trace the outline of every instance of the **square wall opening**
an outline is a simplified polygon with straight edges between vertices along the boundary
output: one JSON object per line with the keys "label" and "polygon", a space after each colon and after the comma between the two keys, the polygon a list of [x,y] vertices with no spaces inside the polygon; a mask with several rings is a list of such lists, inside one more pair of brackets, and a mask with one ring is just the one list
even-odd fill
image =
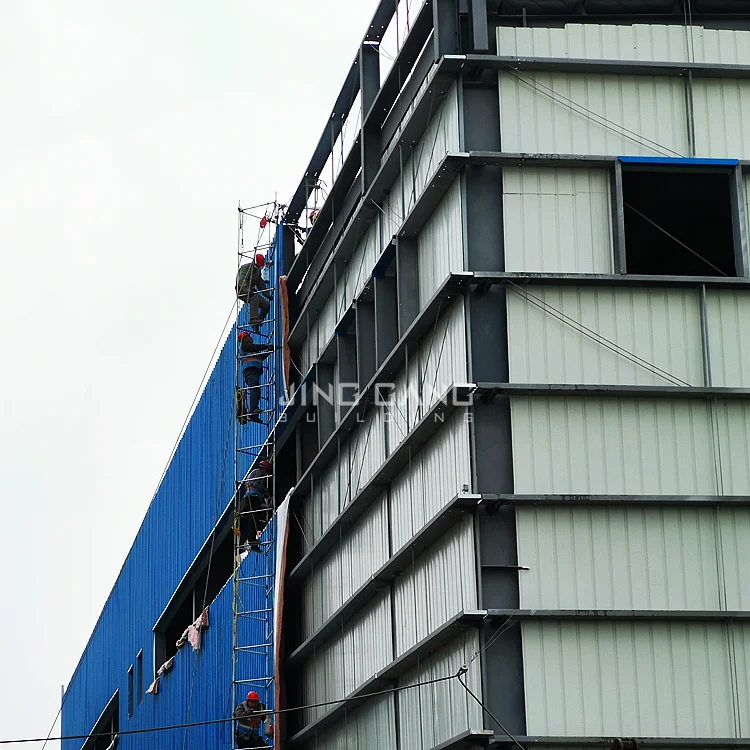
{"label": "square wall opening", "polygon": [[708,170],[702,171],[624,169],[623,179],[626,267],[628,273],[654,275],[699,276],[736,276],[730,176],[726,171]]}

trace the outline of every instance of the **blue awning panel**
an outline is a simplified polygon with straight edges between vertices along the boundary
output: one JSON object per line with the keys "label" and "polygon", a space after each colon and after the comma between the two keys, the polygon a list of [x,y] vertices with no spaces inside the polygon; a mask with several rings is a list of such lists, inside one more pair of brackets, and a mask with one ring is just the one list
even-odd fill
{"label": "blue awning panel", "polygon": [[738,159],[685,158],[679,157],[623,156],[619,156],[618,160],[624,163],[649,164],[671,166],[697,166],[720,167],[736,167],[739,163]]}

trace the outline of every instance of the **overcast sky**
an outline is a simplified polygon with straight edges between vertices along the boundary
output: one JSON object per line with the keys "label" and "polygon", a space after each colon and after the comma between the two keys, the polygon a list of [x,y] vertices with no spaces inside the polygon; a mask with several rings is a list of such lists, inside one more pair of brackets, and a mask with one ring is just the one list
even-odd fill
{"label": "overcast sky", "polygon": [[61,684],[68,682],[140,524],[232,302],[236,243],[236,207],[291,195],[304,170],[376,4],[374,0],[219,0],[127,0],[0,0],[0,150],[0,326],[2,345],[0,404],[0,675],[0,739],[45,735],[59,707]]}

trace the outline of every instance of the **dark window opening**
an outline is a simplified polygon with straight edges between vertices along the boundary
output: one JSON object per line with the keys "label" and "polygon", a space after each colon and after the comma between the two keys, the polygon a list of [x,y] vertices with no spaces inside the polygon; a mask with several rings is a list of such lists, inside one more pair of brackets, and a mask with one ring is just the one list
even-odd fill
{"label": "dark window opening", "polygon": [[134,711],[134,668],[132,664],[128,670],[128,719],[132,718]]}
{"label": "dark window opening", "polygon": [[141,650],[138,654],[136,660],[136,687],[137,703],[139,706],[142,702],[144,693],[143,688],[143,651]]}
{"label": "dark window opening", "polygon": [[113,750],[117,747],[119,728],[119,692],[116,692],[105,708],[96,724],[92,729],[89,737],[83,745],[81,750]]}
{"label": "dark window opening", "polygon": [[696,276],[736,276],[730,183],[729,174],[712,171],[701,172],[624,170],[623,182],[626,264],[627,272],[634,274]]}

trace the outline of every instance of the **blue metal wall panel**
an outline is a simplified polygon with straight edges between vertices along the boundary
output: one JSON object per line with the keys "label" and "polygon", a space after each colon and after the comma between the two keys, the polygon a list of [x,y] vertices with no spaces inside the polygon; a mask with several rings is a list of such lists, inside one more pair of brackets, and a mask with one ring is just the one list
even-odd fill
{"label": "blue metal wall panel", "polygon": [[[220,517],[232,501],[234,482],[235,377],[237,362],[236,326],[228,337],[204,391],[150,507],[68,687],[62,714],[62,736],[87,735],[114,693],[119,689],[120,731],[213,720],[231,715],[232,614],[233,584],[230,580],[210,607],[210,626],[204,633],[202,650],[194,653],[188,644],[176,654],[173,670],[162,677],[158,696],[145,695],[140,706],[136,697],[133,717],[128,720],[128,670],[143,649],[144,692],[152,681],[154,669],[154,641],[153,628]],[[231,747],[232,726],[228,723],[183,730],[121,736],[119,748]],[[262,408],[274,409],[272,424],[281,412],[284,390],[282,371],[283,353],[280,348],[273,356],[274,368],[267,367],[264,382],[279,373]],[[238,644],[261,643],[266,636],[266,623],[240,618]],[[271,429],[267,424],[239,426],[239,445],[263,445]],[[242,659],[237,679],[251,679],[269,673],[265,658],[248,656]],[[282,232],[278,230],[275,249],[269,253],[271,282],[278,290],[278,275],[283,266]],[[242,604],[246,609],[261,608],[266,601],[265,592],[242,583]],[[241,565],[242,577],[260,575],[269,569],[260,555],[250,554]],[[282,344],[278,293],[262,333],[271,334],[271,315],[277,323],[274,344]],[[63,741],[63,750],[74,750],[84,743],[80,740]],[[239,456],[241,473],[249,470],[251,456]],[[276,537],[273,523],[264,536],[271,541]],[[247,309],[241,310],[239,324],[246,324]],[[271,690],[265,699],[270,708],[272,700]]]}

